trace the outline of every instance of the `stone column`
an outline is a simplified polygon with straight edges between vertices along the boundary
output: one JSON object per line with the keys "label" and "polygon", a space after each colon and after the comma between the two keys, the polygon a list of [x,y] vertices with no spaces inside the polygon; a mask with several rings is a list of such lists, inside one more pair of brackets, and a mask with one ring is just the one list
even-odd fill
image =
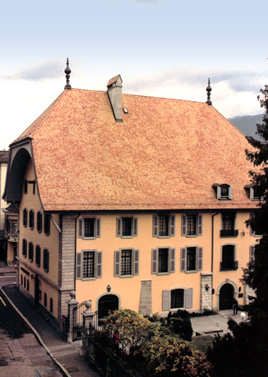
{"label": "stone column", "polygon": [[81,355],[84,356],[85,356],[88,344],[87,339],[93,330],[93,319],[96,314],[96,313],[91,311],[92,305],[92,304],[91,300],[85,302],[85,305],[87,309],[82,313],[83,319],[83,338],[81,350]]}
{"label": "stone column", "polygon": [[76,293],[75,291],[71,291],[70,294],[71,298],[67,301],[68,309],[68,329],[67,340],[68,342],[72,342],[73,340],[73,327],[76,326],[76,320],[77,322],[76,314],[74,317],[74,308],[76,308],[79,303],[76,299]]}
{"label": "stone column", "polygon": [[201,311],[202,311],[206,310],[204,309],[211,310],[213,309],[212,292],[212,278],[213,274],[210,272],[203,272],[205,273],[201,273],[201,306],[200,304]]}

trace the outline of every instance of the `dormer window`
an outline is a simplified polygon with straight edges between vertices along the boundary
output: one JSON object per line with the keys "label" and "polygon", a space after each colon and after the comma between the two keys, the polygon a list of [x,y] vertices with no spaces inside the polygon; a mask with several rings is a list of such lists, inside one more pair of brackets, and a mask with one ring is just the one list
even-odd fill
{"label": "dormer window", "polygon": [[214,184],[213,186],[213,190],[214,188],[216,194],[216,198],[219,200],[231,200],[232,198],[232,188],[230,185],[226,184]]}
{"label": "dormer window", "polygon": [[255,201],[263,201],[264,199],[263,193],[259,186],[252,186],[248,185],[244,187],[250,200]]}

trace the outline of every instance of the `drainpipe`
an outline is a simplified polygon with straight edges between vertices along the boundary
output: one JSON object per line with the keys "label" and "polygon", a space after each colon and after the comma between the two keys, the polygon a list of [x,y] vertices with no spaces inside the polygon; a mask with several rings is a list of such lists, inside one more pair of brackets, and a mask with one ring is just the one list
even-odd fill
{"label": "drainpipe", "polygon": [[212,215],[212,222],[211,239],[211,265],[212,281],[212,289],[213,287],[213,273],[214,257],[214,217],[218,215],[220,213],[218,212],[217,212]]}

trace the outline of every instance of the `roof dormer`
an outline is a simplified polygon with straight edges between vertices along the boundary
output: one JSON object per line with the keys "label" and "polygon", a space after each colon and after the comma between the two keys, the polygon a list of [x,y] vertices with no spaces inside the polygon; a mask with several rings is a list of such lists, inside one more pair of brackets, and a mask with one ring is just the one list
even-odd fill
{"label": "roof dormer", "polygon": [[232,188],[230,185],[226,184],[213,184],[213,186],[212,186],[215,192],[217,200],[232,200]]}

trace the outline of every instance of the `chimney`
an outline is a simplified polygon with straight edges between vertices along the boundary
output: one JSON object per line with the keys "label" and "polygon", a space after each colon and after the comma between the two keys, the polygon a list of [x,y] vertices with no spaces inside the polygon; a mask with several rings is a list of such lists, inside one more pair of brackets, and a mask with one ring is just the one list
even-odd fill
{"label": "chimney", "polygon": [[121,77],[120,74],[110,79],[107,85],[107,91],[108,95],[116,122],[122,122],[122,84],[123,82]]}

